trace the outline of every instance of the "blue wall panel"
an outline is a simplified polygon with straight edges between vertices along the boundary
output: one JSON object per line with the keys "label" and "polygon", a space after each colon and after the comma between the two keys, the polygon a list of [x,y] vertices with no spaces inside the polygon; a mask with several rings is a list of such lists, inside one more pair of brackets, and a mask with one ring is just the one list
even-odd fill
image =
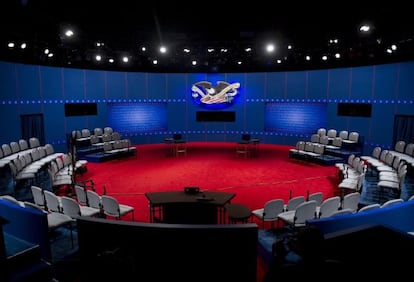
{"label": "blue wall panel", "polygon": [[39,67],[30,65],[19,65],[17,68],[16,84],[17,88],[17,98],[20,100],[24,100],[37,99],[41,98],[40,91],[39,71]]}
{"label": "blue wall panel", "polygon": [[406,64],[400,64],[400,68],[398,84],[399,85],[397,94],[396,99],[405,100],[409,99],[412,100],[414,96],[414,75],[413,71],[414,67],[414,63],[408,63]]}
{"label": "blue wall panel", "polygon": [[335,69],[329,70],[329,79],[328,90],[329,88],[328,94],[328,98],[333,99],[348,99],[350,96],[350,79],[351,69],[347,68],[343,69]]}
{"label": "blue wall panel", "polygon": [[124,72],[108,72],[106,80],[106,94],[105,98],[111,100],[126,99],[128,98],[127,91],[127,74]]}
{"label": "blue wall panel", "polygon": [[131,99],[148,99],[147,82],[147,74],[143,73],[127,73],[127,79],[128,83],[127,88],[128,98]]}
{"label": "blue wall panel", "polygon": [[95,100],[102,99],[102,97],[105,97],[105,93],[106,89],[105,85],[106,79],[106,72],[98,71],[87,71],[85,74],[86,81],[85,82],[85,88],[84,99],[88,102]]}
{"label": "blue wall panel", "polygon": [[85,89],[85,74],[86,70],[71,69],[67,69],[65,68],[61,71],[63,71],[63,94],[64,99],[68,100],[72,100],[74,101],[84,99]]}
{"label": "blue wall panel", "polygon": [[168,81],[167,82],[167,94],[165,98],[170,99],[185,99],[189,101],[191,98],[190,99],[191,93],[191,85],[188,84],[187,80],[187,76],[182,74],[171,74],[167,76]]}
{"label": "blue wall panel", "polygon": [[43,99],[48,100],[64,100],[63,83],[63,69],[59,68],[59,69],[51,67],[42,67],[40,72],[41,86],[41,91],[42,91],[41,95]]}
{"label": "blue wall panel", "polygon": [[19,111],[17,113],[17,106],[13,104],[7,104],[1,104],[0,106],[1,120],[0,125],[2,134],[0,136],[1,140],[1,144],[4,143],[10,143],[11,141],[15,141],[21,138],[20,119]]}
{"label": "blue wall panel", "polygon": [[322,99],[326,99],[328,95],[328,88],[327,90],[328,82],[328,71],[326,70],[321,70],[317,71],[307,72],[308,78],[308,87],[306,93],[306,98]]}
{"label": "blue wall panel", "polygon": [[254,73],[249,75],[245,78],[243,85],[242,83],[241,86],[241,91],[243,94],[240,100],[244,102],[245,100],[250,99],[255,99],[264,98],[265,90],[266,73]]}
{"label": "blue wall panel", "polygon": [[366,67],[352,68],[351,75],[352,84],[349,99],[351,99],[351,102],[361,102],[362,97],[366,97],[364,100],[372,96],[373,90],[373,68],[371,65],[370,67]]}
{"label": "blue wall panel", "polygon": [[166,74],[153,73],[148,75],[148,96],[152,99],[162,99],[167,98],[167,74]]}
{"label": "blue wall panel", "polygon": [[265,94],[266,92],[265,98],[281,98],[285,97],[286,93],[286,73],[284,72],[278,72],[274,73],[267,73],[266,76],[266,85]]}
{"label": "blue wall panel", "polygon": [[16,76],[17,72],[16,70],[18,66],[17,64],[7,63],[1,63],[0,66],[0,97],[1,101],[9,100],[13,100],[16,99],[17,95],[17,91]]}
{"label": "blue wall panel", "polygon": [[298,99],[305,98],[308,84],[307,86],[307,72],[301,71],[299,72],[288,72],[287,77],[287,96],[284,98],[291,99]]}
{"label": "blue wall panel", "polygon": [[392,64],[388,65],[375,66],[375,77],[374,90],[374,94],[372,98],[374,101],[381,100],[393,99],[396,95],[398,88],[399,79],[398,79],[400,68],[398,64]]}

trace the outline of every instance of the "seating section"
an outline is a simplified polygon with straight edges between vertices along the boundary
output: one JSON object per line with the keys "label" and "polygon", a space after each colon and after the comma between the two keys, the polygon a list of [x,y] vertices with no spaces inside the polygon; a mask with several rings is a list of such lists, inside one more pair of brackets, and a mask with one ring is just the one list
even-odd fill
{"label": "seating section", "polygon": [[122,135],[111,127],[107,126],[103,128],[96,127],[92,130],[86,129],[72,131],[72,136],[76,136],[76,142],[75,142],[77,154],[79,157],[93,162],[99,162],[130,156],[136,155],[137,147],[132,145],[129,139],[120,137]]}
{"label": "seating section", "polygon": [[[60,183],[60,179],[72,174],[71,170],[77,171],[81,168],[85,169],[87,162],[80,160],[76,161],[74,169],[72,167],[72,161],[71,154],[67,154],[59,152],[55,152],[53,145],[51,144],[40,145],[39,140],[33,136],[27,141],[22,139],[17,142],[13,142],[2,144],[0,151],[0,167],[5,178],[0,187],[0,195],[7,194],[12,194],[21,200],[29,200],[28,195],[30,195],[30,186],[40,186],[45,184],[50,184],[50,189],[55,186],[71,183],[72,182]],[[59,178],[58,182],[55,178]]]}
{"label": "seating section", "polygon": [[338,130],[332,128],[328,130],[324,128],[319,128],[315,133],[310,135],[310,140],[301,140],[297,141],[296,146],[289,151],[289,157],[301,160],[318,163],[324,165],[330,165],[343,160],[353,153],[358,155],[362,150],[362,139],[357,131],[348,132],[347,130],[341,130],[338,134]]}

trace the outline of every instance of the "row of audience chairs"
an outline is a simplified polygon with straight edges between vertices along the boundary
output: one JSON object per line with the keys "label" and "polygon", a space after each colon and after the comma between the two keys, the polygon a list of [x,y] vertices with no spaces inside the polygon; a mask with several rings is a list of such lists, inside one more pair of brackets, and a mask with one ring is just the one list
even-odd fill
{"label": "row of audience chairs", "polygon": [[[346,214],[350,214],[370,211],[379,208],[384,208],[404,202],[401,198],[389,200],[381,204],[375,203],[360,207],[359,203],[361,194],[358,192],[349,193],[342,198],[338,196],[334,196],[321,200],[321,192],[311,194],[306,200],[301,196],[291,198],[295,203],[297,205],[286,211],[286,205],[282,199],[273,199],[266,202],[263,207],[252,211],[252,215],[261,220],[263,229],[265,222],[277,222],[280,220],[292,227],[300,227],[305,226],[308,220],[312,220],[322,218],[338,216]],[[414,200],[414,195],[413,195],[407,200]]]}
{"label": "row of audience chairs", "polygon": [[109,216],[120,220],[125,214],[130,213],[132,214],[132,222],[134,219],[134,208],[131,206],[120,204],[116,198],[108,195],[99,195],[94,191],[79,185],[75,185],[76,199],[68,196],[57,196],[54,192],[43,189],[37,186],[31,186],[32,196],[33,194],[34,203],[38,206],[49,212],[59,212],[67,215],[74,219],[78,218],[80,216],[91,216],[98,217]]}
{"label": "row of audience chairs", "polygon": [[348,194],[343,197],[335,196],[323,200],[323,196],[322,192],[317,192],[309,195],[305,198],[304,196],[298,196],[290,198],[286,204],[283,199],[272,199],[266,202],[262,208],[259,208],[252,211],[252,215],[259,219],[262,223],[262,227],[264,228],[266,222],[270,222],[272,226],[274,222],[278,223],[282,221],[293,227],[305,226],[307,220],[338,215],[340,214],[356,212],[358,209],[360,197],[360,193],[356,192]]}
{"label": "row of audience chairs", "polygon": [[73,130],[72,133],[72,137],[74,137],[78,143],[79,142],[80,142],[89,140],[92,135],[94,135],[100,137],[104,135],[104,134],[111,135],[114,131],[112,127],[107,126],[107,127],[102,128],[100,127],[95,127],[93,131],[89,130],[91,129],[85,128],[81,130]]}
{"label": "row of audience chairs", "polygon": [[24,139],[20,139],[20,140],[2,144],[0,151],[0,168],[5,166],[6,165],[7,165],[12,161],[17,158],[22,154],[30,153],[32,150],[41,146],[39,139],[35,137],[31,137],[28,141]]}
{"label": "row of audience chairs", "polygon": [[[402,188],[405,183],[406,176],[408,172],[408,166],[412,167],[413,163],[411,159],[414,158],[400,152],[386,149],[382,149],[379,145],[373,149],[373,150],[371,155],[365,155],[360,158],[367,163],[368,167],[371,171],[376,173],[378,177],[378,181],[377,185],[381,192],[384,189],[390,189],[396,192],[400,196]],[[414,148],[414,144],[412,146],[408,146]],[[398,143],[402,145],[402,142]],[[410,148],[408,152],[411,150]]]}
{"label": "row of audience chairs", "polygon": [[359,142],[359,133],[355,131],[348,132],[350,131],[346,130],[343,130],[339,131],[335,129],[332,128],[328,130],[325,128],[319,128],[316,133],[320,137],[327,136],[329,140],[334,140],[335,138],[339,138],[345,143],[351,144],[355,144]]}

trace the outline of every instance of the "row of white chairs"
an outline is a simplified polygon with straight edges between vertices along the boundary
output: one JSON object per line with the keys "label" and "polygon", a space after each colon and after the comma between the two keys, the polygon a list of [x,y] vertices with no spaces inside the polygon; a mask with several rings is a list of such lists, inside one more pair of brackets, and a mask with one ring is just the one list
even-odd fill
{"label": "row of white chairs", "polygon": [[337,131],[339,130],[337,130],[332,128],[328,130],[325,128],[319,128],[316,133],[318,135],[321,137],[323,136],[327,136],[330,140],[332,140],[338,137],[345,143],[354,144],[358,143],[359,139],[359,133],[355,131],[348,132],[350,131],[346,130]]}
{"label": "row of white chairs", "polygon": [[8,165],[10,167],[11,173],[13,178],[16,182],[26,180],[33,181],[37,177],[39,172],[40,172],[55,159],[63,155],[63,153],[55,153],[52,145],[47,143],[44,147],[40,146],[36,148],[28,150],[20,154],[14,159],[9,162]]}
{"label": "row of white chairs", "polygon": [[413,167],[414,167],[414,143],[408,143],[408,145],[405,141],[401,140],[395,144],[394,149],[395,150],[388,150],[392,153],[397,156],[402,160],[403,160]]}
{"label": "row of white chairs", "polygon": [[349,193],[342,198],[338,196],[333,196],[324,200],[321,192],[317,192],[310,195],[306,198],[302,196],[291,197],[286,205],[283,199],[273,199],[266,202],[262,208],[259,208],[252,211],[252,215],[262,221],[262,227],[264,227],[265,222],[271,222],[272,226],[274,222],[278,222],[281,220],[292,226],[297,227],[305,225],[307,220],[332,216],[340,214],[356,212],[358,209],[360,197],[360,192]]}
{"label": "row of white chairs", "polygon": [[73,137],[79,142],[83,141],[88,140],[90,139],[91,135],[95,135],[99,137],[100,137],[105,134],[111,135],[114,131],[112,127],[108,126],[107,126],[103,128],[99,127],[94,128],[94,129],[92,132],[91,130],[87,128],[83,128],[82,130],[73,130],[72,133],[72,137]]}
{"label": "row of white chairs", "polygon": [[408,171],[407,161],[401,157],[401,154],[397,154],[393,151],[386,149],[382,149],[379,145],[373,149],[373,150],[371,155],[365,155],[360,157],[368,164],[368,166],[370,169],[377,172],[378,177],[378,181],[377,185],[379,189],[390,189],[395,191],[400,192],[405,182],[406,175]]}
{"label": "row of white chairs", "polygon": [[21,154],[30,153],[32,149],[34,149],[40,147],[40,142],[38,138],[34,137],[33,137],[28,140],[27,142],[25,139],[21,139],[17,141],[13,141],[9,143],[5,143],[1,145],[0,152],[0,168],[3,167],[8,164],[15,159]]}
{"label": "row of white chairs", "polygon": [[297,156],[303,158],[313,158],[321,156],[324,154],[325,146],[321,144],[317,144],[313,143],[314,142],[299,140],[296,144],[295,148],[290,149],[289,152],[291,156]]}
{"label": "row of white chairs", "polygon": [[67,215],[74,219],[75,219],[81,216],[94,216],[96,217],[104,215],[112,217],[116,219],[121,219],[121,217],[128,213],[132,213],[132,222],[134,219],[134,208],[131,206],[120,204],[116,198],[108,195],[99,195],[93,190],[87,190],[83,187],[75,184],[76,199],[68,196],[58,196],[51,191],[43,189],[37,186],[30,186],[35,204],[50,212],[59,212]]}

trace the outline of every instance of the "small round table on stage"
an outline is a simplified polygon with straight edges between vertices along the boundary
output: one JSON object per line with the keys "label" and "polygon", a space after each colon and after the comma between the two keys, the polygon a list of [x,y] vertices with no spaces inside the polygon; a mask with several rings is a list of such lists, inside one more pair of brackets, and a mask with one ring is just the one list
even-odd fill
{"label": "small round table on stage", "polygon": [[231,203],[226,205],[225,208],[227,215],[229,224],[230,223],[248,223],[251,215],[251,210],[247,207],[244,205],[235,203]]}

